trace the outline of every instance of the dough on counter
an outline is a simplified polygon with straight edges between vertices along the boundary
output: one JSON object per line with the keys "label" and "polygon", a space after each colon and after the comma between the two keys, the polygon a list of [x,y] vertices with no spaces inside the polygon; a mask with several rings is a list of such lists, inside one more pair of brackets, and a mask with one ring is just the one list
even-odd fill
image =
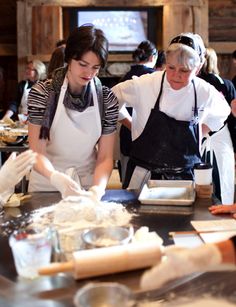
{"label": "dough on counter", "polygon": [[55,206],[54,213],[54,218],[53,223],[56,225],[70,225],[75,223],[80,225],[81,229],[82,228],[93,226],[121,226],[129,224],[132,216],[125,208],[122,204],[107,202],[99,202],[95,201],[90,198],[81,196],[71,196],[61,201]]}

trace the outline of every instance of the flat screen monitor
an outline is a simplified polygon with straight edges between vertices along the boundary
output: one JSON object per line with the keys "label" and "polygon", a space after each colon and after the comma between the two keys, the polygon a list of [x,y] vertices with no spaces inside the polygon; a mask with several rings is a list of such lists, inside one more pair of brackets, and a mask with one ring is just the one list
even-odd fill
{"label": "flat screen monitor", "polygon": [[77,26],[90,23],[103,30],[109,42],[109,51],[114,52],[131,52],[139,45],[141,41],[148,39],[148,14],[147,10],[107,10],[91,11],[85,10],[87,11],[77,11]]}
{"label": "flat screen monitor", "polygon": [[77,7],[63,8],[63,30],[66,36],[66,38],[74,28],[83,25],[81,24],[92,23],[97,27],[102,29],[109,41],[109,53],[132,53],[139,44],[144,40],[148,39],[161,49],[162,45],[162,31],[163,9],[161,6],[155,7],[147,7],[90,7]]}

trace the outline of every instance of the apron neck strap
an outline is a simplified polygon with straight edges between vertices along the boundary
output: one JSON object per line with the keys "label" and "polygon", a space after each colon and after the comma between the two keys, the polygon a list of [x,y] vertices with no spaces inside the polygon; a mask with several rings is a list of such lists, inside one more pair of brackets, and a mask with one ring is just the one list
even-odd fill
{"label": "apron neck strap", "polygon": [[[154,109],[158,108],[159,109],[160,100],[163,90],[164,77],[165,77],[166,72],[165,70],[162,76],[160,90],[159,94],[157,98],[156,103],[154,107]],[[194,91],[194,117],[197,118],[198,116],[197,101],[197,97],[196,88],[194,80],[190,81],[192,82]]]}
{"label": "apron neck strap", "polygon": [[162,76],[161,82],[160,91],[155,104],[154,109],[159,109],[160,99],[163,91],[163,87],[164,79],[166,71],[165,70]]}
{"label": "apron neck strap", "polygon": [[195,102],[194,107],[194,117],[197,118],[198,116],[197,101],[197,97],[196,88],[194,80],[190,81],[192,82],[194,91],[194,102],[195,100],[194,104]]}

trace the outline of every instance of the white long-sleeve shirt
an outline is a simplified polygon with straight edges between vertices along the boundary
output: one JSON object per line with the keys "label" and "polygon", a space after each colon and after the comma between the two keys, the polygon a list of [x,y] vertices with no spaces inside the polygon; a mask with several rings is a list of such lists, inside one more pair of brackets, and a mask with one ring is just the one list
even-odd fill
{"label": "white long-sleeve shirt", "polygon": [[[133,108],[132,123],[132,140],[136,139],[142,132],[148,120],[150,113],[156,102],[160,89],[162,76],[163,72],[156,72],[151,74],[147,74],[137,78],[120,83],[113,87],[112,90],[118,99],[120,106],[120,119],[125,117],[122,106],[125,104]],[[212,131],[217,131],[222,127],[231,110],[227,102],[224,98],[222,94],[217,91],[212,85],[197,77],[194,78],[197,96],[197,105],[198,109],[199,123],[207,125]],[[179,90],[172,89],[165,75],[163,86],[163,90],[160,102],[160,110],[169,116],[179,120],[189,121],[192,119],[194,111],[194,90],[192,82],[185,87]]]}

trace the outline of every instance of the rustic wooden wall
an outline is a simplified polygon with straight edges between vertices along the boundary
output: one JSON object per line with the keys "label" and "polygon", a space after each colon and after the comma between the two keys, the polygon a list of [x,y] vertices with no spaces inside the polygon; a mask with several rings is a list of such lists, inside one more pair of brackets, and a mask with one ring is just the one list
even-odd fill
{"label": "rustic wooden wall", "polygon": [[[18,0],[17,11],[18,17],[17,22],[19,31],[18,32],[18,41],[20,35],[19,30],[23,33],[28,33],[27,37],[21,37],[21,41],[23,41],[24,48],[20,45],[18,45],[18,59],[19,63],[18,70],[19,79],[22,73],[22,61],[26,58],[41,56],[43,46],[37,44],[30,43],[30,37],[34,37],[36,32],[37,42],[39,37],[42,44],[45,45],[45,49],[48,49],[48,59],[51,52],[50,46],[47,46],[48,42],[48,33],[46,28],[53,24],[54,37],[56,40],[60,38],[60,31],[57,29],[61,27],[61,22],[52,23],[49,17],[50,16],[57,13],[51,7],[86,7],[90,6],[105,7],[117,7],[117,1],[113,0],[102,0],[104,1],[89,0]],[[119,7],[159,7],[163,8],[163,21],[162,34],[160,46],[165,49],[168,45],[171,38],[181,32],[187,31],[200,33],[205,41],[208,42],[208,0],[138,0],[134,0],[131,2],[127,2],[127,0],[119,0]],[[113,57],[112,61],[120,61],[120,55],[117,59]],[[43,55],[42,59],[46,59],[46,55],[43,51]],[[46,13],[51,10],[51,14]],[[43,43],[43,39],[47,42]]]}
{"label": "rustic wooden wall", "polygon": [[209,17],[210,21],[209,26],[209,40],[215,42],[235,42],[236,38],[236,0],[209,0]]}
{"label": "rustic wooden wall", "polygon": [[[101,1],[95,0],[0,0],[0,64],[6,72],[7,90],[5,94],[6,100],[11,98],[14,94],[17,80],[22,78],[25,64],[28,58],[34,56],[40,56],[42,60],[47,60],[56,40],[63,37],[61,19],[61,7],[82,6],[117,6],[117,1],[113,0],[105,0]],[[131,1],[123,0],[119,0],[119,6],[162,6],[165,18],[163,22],[164,31],[163,36],[163,46],[166,46],[170,36],[183,30],[199,31],[199,28],[207,43],[209,37],[209,45],[216,49],[218,53],[221,73],[225,77],[231,78],[236,72],[232,65],[230,54],[236,47],[236,0],[137,0]],[[50,14],[45,12],[45,5],[51,6]],[[32,23],[32,15],[35,20],[38,18],[39,22],[33,24],[38,26],[35,28]],[[42,33],[46,33],[47,41],[43,40]],[[208,16],[209,18],[209,34],[208,31]],[[41,17],[47,14],[47,19]],[[118,60],[122,60],[122,55]],[[18,24],[18,32],[16,30]],[[43,28],[43,32],[39,31]],[[37,36],[33,35],[37,32]]]}
{"label": "rustic wooden wall", "polygon": [[62,38],[62,10],[60,6],[33,6],[32,9],[32,50],[32,54],[36,55],[39,54],[45,54],[52,53],[55,48],[58,39]]}
{"label": "rustic wooden wall", "polygon": [[0,66],[3,70],[4,78],[0,88],[0,105],[6,109],[8,102],[14,98],[16,89],[17,81],[17,55],[16,32],[16,0],[1,0],[0,3]]}
{"label": "rustic wooden wall", "polygon": [[232,79],[233,76],[236,75],[236,67],[232,63],[232,59],[230,56],[233,50],[236,50],[236,0],[223,0],[225,1],[217,0],[209,0],[209,41],[210,41],[209,45],[215,49],[218,54],[219,66],[221,75],[226,78]]}

